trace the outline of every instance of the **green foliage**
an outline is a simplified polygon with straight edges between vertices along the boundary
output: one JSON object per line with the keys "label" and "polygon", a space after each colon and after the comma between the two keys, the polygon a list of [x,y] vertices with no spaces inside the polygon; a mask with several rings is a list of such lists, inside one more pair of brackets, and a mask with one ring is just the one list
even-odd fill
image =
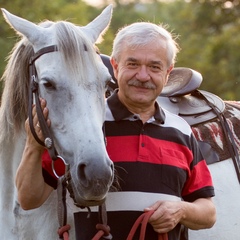
{"label": "green foliage", "polygon": [[[112,42],[117,30],[127,24],[138,21],[148,21],[168,25],[170,30],[174,33],[179,36],[178,41],[181,48],[176,66],[187,67],[194,69],[202,73],[204,79],[201,88],[212,92],[220,96],[224,99],[240,100],[240,68],[239,70],[240,56],[238,50],[240,47],[240,4],[239,0],[191,0],[186,1],[182,0],[168,1],[149,0],[148,2],[139,0],[123,1],[125,0],[115,0],[112,22],[103,42],[97,46],[102,53],[110,55],[112,47]],[[14,0],[14,4],[8,0],[0,0],[0,6],[15,14],[34,22],[39,22],[45,19],[54,20],[67,20],[80,25],[85,25],[93,19],[100,13],[102,9],[91,6],[80,0],[53,0],[49,1],[35,0]],[[5,59],[12,48],[17,39],[16,35],[0,15],[0,40],[1,52],[0,73],[2,75],[6,63]],[[109,1],[105,0],[106,6]]]}

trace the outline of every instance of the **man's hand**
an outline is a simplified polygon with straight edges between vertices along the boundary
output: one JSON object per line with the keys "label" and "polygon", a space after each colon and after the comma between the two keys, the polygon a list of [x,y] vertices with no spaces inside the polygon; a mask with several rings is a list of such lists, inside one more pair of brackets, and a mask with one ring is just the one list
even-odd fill
{"label": "man's hand", "polygon": [[[27,135],[27,142],[26,144],[40,150],[43,148],[35,139],[31,132],[29,123],[29,119],[28,118],[25,122],[25,127]],[[33,124],[34,128],[36,133],[38,137],[41,141],[44,141],[44,139],[39,123],[35,105],[34,104],[32,108]],[[41,107],[43,112],[44,117],[47,122],[47,124],[50,128],[50,121],[48,118],[48,108],[46,107],[47,103],[45,99],[40,98]]]}
{"label": "man's hand", "polygon": [[178,224],[181,219],[183,214],[182,211],[180,201],[174,202],[159,201],[150,207],[145,209],[144,211],[155,210],[155,211],[151,217],[150,216],[149,222],[152,226],[155,231],[159,233],[165,233],[170,231]]}
{"label": "man's hand", "polygon": [[154,214],[150,217],[149,222],[153,227],[154,230],[159,233],[164,233],[168,232],[174,228],[178,223],[182,224],[188,228],[195,230],[209,228],[213,226],[216,220],[216,210],[211,198],[199,198],[193,202],[177,201],[158,201],[154,204],[148,208],[144,209],[145,212],[151,210],[155,210]]}

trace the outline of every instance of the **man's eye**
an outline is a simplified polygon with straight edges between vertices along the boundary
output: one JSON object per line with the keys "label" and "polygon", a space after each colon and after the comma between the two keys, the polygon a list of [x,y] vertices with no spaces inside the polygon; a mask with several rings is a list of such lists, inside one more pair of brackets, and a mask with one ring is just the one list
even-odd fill
{"label": "man's eye", "polygon": [[149,67],[155,71],[157,71],[161,70],[161,67],[157,65],[152,65]]}

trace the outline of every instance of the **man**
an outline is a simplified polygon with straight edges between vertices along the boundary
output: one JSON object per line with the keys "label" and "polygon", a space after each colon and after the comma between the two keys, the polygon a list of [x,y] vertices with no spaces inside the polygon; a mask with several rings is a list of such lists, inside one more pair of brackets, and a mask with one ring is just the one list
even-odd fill
{"label": "man", "polygon": [[[118,32],[114,41],[111,62],[119,87],[106,102],[107,109],[106,113],[105,126],[107,141],[107,152],[114,163],[118,180],[118,191],[109,193],[106,203],[111,231],[115,239],[119,240],[126,239],[128,233],[136,218],[144,211],[155,210],[149,221],[150,225],[147,230],[146,239],[157,240],[157,234],[168,233],[168,240],[179,240],[183,226],[193,229],[209,228],[215,223],[216,215],[215,208],[211,198],[215,195],[210,174],[201,152],[188,124],[181,118],[161,108],[156,101],[168,79],[169,74],[173,68],[178,50],[178,45],[167,30],[155,24],[142,22],[129,25]],[[37,196],[31,196],[26,201],[26,195],[22,189],[23,183],[23,174],[28,174],[23,168],[27,160],[41,157],[42,151],[33,140],[29,132],[27,144],[16,179],[20,204],[27,208],[31,208],[39,206],[44,202],[52,190],[51,183],[40,184],[41,193]],[[46,102],[42,99],[42,105],[46,119],[47,113]],[[37,154],[29,153],[28,149],[32,147],[39,149]],[[80,212],[76,219],[81,219]],[[37,166],[39,172],[42,166]],[[28,123],[26,127],[28,131]]]}

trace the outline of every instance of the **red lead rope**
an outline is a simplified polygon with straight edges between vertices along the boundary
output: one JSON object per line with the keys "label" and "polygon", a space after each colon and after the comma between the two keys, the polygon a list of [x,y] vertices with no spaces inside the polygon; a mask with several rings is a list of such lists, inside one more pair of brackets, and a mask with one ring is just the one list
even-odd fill
{"label": "red lead rope", "polygon": [[[136,231],[140,225],[141,223],[140,239],[138,240],[144,240],[145,238],[146,229],[148,221],[151,216],[154,212],[153,209],[152,211],[146,212],[139,216],[135,223],[134,224],[127,238],[127,240],[132,240]],[[163,233],[165,234],[159,234],[158,236],[158,240],[168,240],[168,236],[167,233]]]}
{"label": "red lead rope", "polygon": [[110,234],[110,230],[109,226],[102,224],[97,224],[96,227],[98,231],[96,235],[91,239],[94,240],[98,240],[102,238],[100,237],[104,237],[104,239],[112,239],[112,235]]}
{"label": "red lead rope", "polygon": [[68,232],[70,229],[71,228],[70,225],[66,224],[68,225],[63,226],[60,228],[58,230],[59,239],[68,240],[69,240],[69,233]]}
{"label": "red lead rope", "polygon": [[[132,227],[132,228],[126,240],[132,240],[134,236],[136,231],[141,224],[141,226],[140,236],[139,240],[145,240],[146,226],[147,228],[148,221],[151,216],[154,212],[153,209],[152,211],[146,212],[139,216]],[[100,237],[106,236],[105,239],[112,239],[111,236],[109,227],[101,224],[99,224],[97,225],[98,233],[91,239],[94,240],[98,240],[102,238]],[[168,236],[167,233],[163,233],[165,234],[159,234],[158,236],[158,240],[168,240]],[[108,234],[110,237],[108,238]]]}

